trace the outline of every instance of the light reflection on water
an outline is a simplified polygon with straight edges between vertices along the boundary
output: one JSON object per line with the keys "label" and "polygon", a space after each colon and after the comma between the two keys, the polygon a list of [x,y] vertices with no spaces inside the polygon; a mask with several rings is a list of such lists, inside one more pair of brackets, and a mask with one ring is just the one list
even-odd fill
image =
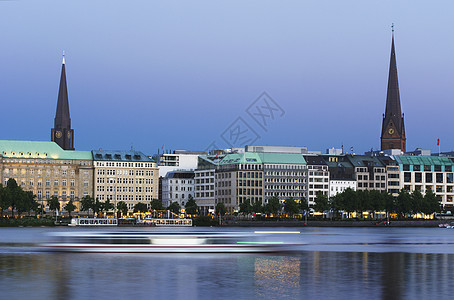
{"label": "light reflection on water", "polygon": [[[430,230],[396,230],[390,235],[387,231],[355,230],[348,229],[344,235],[337,228],[303,233],[304,240],[309,243],[306,250],[279,255],[245,254],[100,254],[78,253],[45,253],[30,251],[28,246],[16,251],[0,251],[0,286],[3,299],[21,299],[31,297],[41,299],[120,299],[124,298],[145,299],[155,298],[170,299],[251,299],[255,298],[274,299],[346,299],[427,299],[435,297],[442,299],[451,299],[451,283],[454,273],[450,265],[454,264],[454,249],[449,245],[451,232],[436,229]],[[29,239],[33,242],[39,241],[35,234],[31,234],[27,229],[11,231],[0,229],[2,242],[19,243]],[[386,251],[352,251],[356,249],[378,250],[385,244]],[[340,243],[347,251],[332,251],[331,248],[339,248]],[[361,247],[347,246],[360,240]],[[435,248],[435,253],[428,252]]]}

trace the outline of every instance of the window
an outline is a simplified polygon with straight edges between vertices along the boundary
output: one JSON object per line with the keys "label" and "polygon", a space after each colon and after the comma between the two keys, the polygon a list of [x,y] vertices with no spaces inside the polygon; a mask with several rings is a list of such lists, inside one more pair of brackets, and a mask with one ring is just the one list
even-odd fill
{"label": "window", "polygon": [[54,186],[58,186],[58,180],[54,180]]}
{"label": "window", "polygon": [[447,183],[453,183],[453,173],[447,173],[446,175],[446,179]]}
{"label": "window", "polygon": [[432,183],[433,181],[433,174],[431,173],[426,173],[426,178],[425,182],[428,183]]}
{"label": "window", "polygon": [[404,172],[404,182],[411,182],[411,173],[409,172]]}
{"label": "window", "polygon": [[415,182],[417,183],[421,183],[422,181],[422,173],[420,172],[416,172],[415,175]]}
{"label": "window", "polygon": [[439,183],[443,183],[443,173],[436,173],[436,182]]}

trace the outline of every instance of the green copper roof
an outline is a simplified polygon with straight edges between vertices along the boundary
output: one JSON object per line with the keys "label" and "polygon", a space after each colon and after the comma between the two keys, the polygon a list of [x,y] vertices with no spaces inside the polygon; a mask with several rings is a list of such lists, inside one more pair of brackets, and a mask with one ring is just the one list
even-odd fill
{"label": "green copper roof", "polygon": [[54,142],[40,141],[22,141],[0,140],[0,155],[7,158],[22,158],[45,159],[53,159],[86,160],[94,160],[91,151],[72,151],[64,150],[55,143]]}
{"label": "green copper roof", "polygon": [[219,165],[238,164],[263,164],[267,163],[274,164],[306,164],[305,160],[301,154],[293,153],[264,153],[248,152],[243,153],[235,153],[226,155],[220,162]]}
{"label": "green copper roof", "polygon": [[409,156],[403,155],[399,156],[397,155],[393,157],[395,157],[399,164],[412,165],[454,165],[453,159],[448,157],[430,156]]}

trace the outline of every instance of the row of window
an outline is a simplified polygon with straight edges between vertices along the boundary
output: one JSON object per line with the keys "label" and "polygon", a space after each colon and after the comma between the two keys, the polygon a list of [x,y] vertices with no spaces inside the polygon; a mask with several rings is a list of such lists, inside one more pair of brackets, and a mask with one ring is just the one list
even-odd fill
{"label": "row of window", "polygon": [[106,184],[104,183],[111,184],[149,184],[153,184],[153,179],[149,178],[144,179],[140,178],[137,178],[134,182],[134,178],[100,178],[98,177],[96,181],[99,184]]}
{"label": "row of window", "polygon": [[[27,180],[23,179],[17,180],[19,179],[15,178],[14,178],[22,187],[27,186]],[[48,179],[44,182],[46,187],[50,187],[51,185],[51,181],[52,180]],[[67,180],[61,180],[61,186],[65,187],[69,185],[68,184]],[[28,184],[29,186],[33,187],[35,183],[33,179],[29,179]],[[54,180],[53,182],[53,186],[56,187],[56,186],[60,186],[60,181],[58,180]],[[88,180],[84,180],[83,184],[84,188],[89,186],[89,182]],[[37,182],[37,186],[39,187],[43,186],[43,184],[42,180],[38,180]],[[69,186],[74,187],[75,185],[75,180],[71,180]],[[9,178],[4,179],[4,184],[6,187]]]}
{"label": "row of window", "polygon": [[[6,169],[5,168],[4,173],[6,176],[12,173],[12,175],[16,175],[20,173],[22,175],[27,175],[25,174],[33,175],[35,174],[35,170],[33,169],[19,169],[13,168],[15,169]],[[50,176],[52,175],[57,176],[67,176],[69,171],[65,170],[56,170],[52,171],[48,169],[46,170],[37,169],[36,174],[41,175],[44,173],[45,175]],[[75,174],[75,170],[70,170],[68,175],[74,176]],[[88,176],[89,175],[89,171],[88,170],[84,170],[83,174],[84,176]]]}
{"label": "row of window", "polygon": [[96,162],[96,166],[103,167],[105,166],[110,167],[127,167],[146,168],[152,168],[154,164],[150,163],[140,163],[122,162],[98,162],[100,161]]}
{"label": "row of window", "polygon": [[153,176],[153,171],[149,170],[146,171],[142,170],[137,170],[117,169],[98,169],[97,171],[97,175],[115,175],[134,176],[145,176],[149,177]]}
{"label": "row of window", "polygon": [[[403,167],[403,171],[417,171],[436,172],[441,172],[442,170],[442,166],[440,165],[414,165],[404,164]],[[452,166],[450,165],[445,165],[444,167],[444,171],[447,172],[452,172]]]}

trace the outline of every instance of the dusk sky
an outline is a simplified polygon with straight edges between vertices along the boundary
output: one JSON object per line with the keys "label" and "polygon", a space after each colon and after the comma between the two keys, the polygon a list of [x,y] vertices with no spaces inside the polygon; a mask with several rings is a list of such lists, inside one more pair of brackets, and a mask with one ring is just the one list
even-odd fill
{"label": "dusk sky", "polygon": [[[228,131],[238,119],[253,133],[256,145],[307,146],[311,151],[343,146],[349,152],[352,146],[357,153],[379,148],[382,121],[385,105],[391,42],[391,24],[395,23],[395,42],[401,101],[405,119],[408,152],[418,147],[438,152],[437,139],[441,141],[441,151],[454,150],[453,128],[454,92],[454,3],[450,1],[309,1],[223,0],[217,1],[89,0],[22,0],[10,1],[0,0],[0,58],[1,140],[50,140],[55,115],[63,49],[65,55],[71,118],[76,150],[92,150],[97,149],[128,150],[132,147],[147,154],[153,154],[165,144],[165,149],[205,150],[212,143],[221,148],[241,145],[241,140],[226,139]],[[277,108],[264,127],[246,111],[264,91],[274,100],[267,100]]]}

